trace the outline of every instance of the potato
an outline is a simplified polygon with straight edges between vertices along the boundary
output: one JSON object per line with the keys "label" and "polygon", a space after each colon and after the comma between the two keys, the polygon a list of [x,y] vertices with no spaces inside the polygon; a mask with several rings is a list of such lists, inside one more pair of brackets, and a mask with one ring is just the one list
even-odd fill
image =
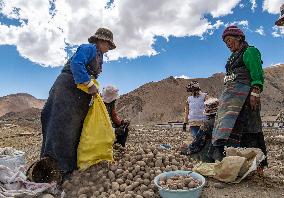
{"label": "potato", "polygon": [[118,182],[112,182],[112,189],[115,191],[119,190],[119,186],[120,186]]}
{"label": "potato", "polygon": [[137,161],[137,163],[140,167],[144,166],[142,167],[146,166],[146,163],[143,161]]}
{"label": "potato", "polygon": [[87,198],[89,197],[85,194],[82,194],[77,197],[79,198]]}
{"label": "potato", "polygon": [[132,195],[130,194],[126,194],[122,197],[125,198],[132,198]]}
{"label": "potato", "polygon": [[124,183],[124,180],[120,178],[115,181],[119,184],[120,184],[120,185]]}
{"label": "potato", "polygon": [[109,171],[108,174],[108,176],[111,181],[115,180],[115,174],[111,171]]}
{"label": "potato", "polygon": [[121,184],[119,188],[121,192],[124,192],[126,187],[128,186],[125,184]]}

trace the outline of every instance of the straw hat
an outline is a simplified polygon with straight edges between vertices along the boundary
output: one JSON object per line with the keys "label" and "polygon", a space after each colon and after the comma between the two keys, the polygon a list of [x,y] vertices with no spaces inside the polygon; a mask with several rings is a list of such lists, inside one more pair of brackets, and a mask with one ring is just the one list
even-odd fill
{"label": "straw hat", "polygon": [[284,3],[280,8],[280,15],[279,19],[275,22],[275,25],[280,26],[284,26]]}
{"label": "straw hat", "polygon": [[118,92],[119,90],[115,87],[111,85],[104,87],[102,91],[102,97],[104,102],[109,103],[110,103],[118,98],[119,94],[118,96]]}
{"label": "straw hat", "polygon": [[110,44],[110,50],[115,49],[116,47],[116,46],[113,41],[113,34],[109,29],[105,28],[100,28],[96,31],[95,35],[92,36],[87,40],[91,43],[96,42],[98,39],[108,41]]}

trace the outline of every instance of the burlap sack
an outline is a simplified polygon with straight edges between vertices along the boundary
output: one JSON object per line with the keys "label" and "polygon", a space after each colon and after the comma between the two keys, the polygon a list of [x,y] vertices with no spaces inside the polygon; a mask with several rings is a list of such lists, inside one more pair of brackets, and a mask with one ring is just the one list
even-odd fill
{"label": "burlap sack", "polygon": [[216,163],[216,164],[214,167],[214,174],[215,172],[214,178],[220,181],[225,182],[234,182],[237,178],[240,170],[244,163],[246,159],[245,157],[235,156],[230,156],[223,158],[224,159],[220,162]]}
{"label": "burlap sack", "polygon": [[204,176],[213,177],[215,174],[214,169],[214,165],[215,167],[216,163],[202,163],[202,162],[198,164],[191,170],[198,173]]}
{"label": "burlap sack", "polygon": [[238,176],[242,177],[248,171],[252,164],[255,158],[256,158],[257,166],[265,157],[261,149],[257,148],[239,148],[227,147],[229,148],[225,148],[226,156],[238,156],[246,158],[246,159],[242,167],[241,168],[239,173]]}

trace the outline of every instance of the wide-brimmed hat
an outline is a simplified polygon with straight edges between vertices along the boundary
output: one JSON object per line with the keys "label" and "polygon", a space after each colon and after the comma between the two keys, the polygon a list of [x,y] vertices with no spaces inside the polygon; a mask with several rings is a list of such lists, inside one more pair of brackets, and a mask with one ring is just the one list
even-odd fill
{"label": "wide-brimmed hat", "polygon": [[118,98],[119,94],[118,96],[118,92],[119,90],[115,87],[111,85],[104,87],[102,91],[102,97],[104,102],[106,103],[110,103]]}
{"label": "wide-brimmed hat", "polygon": [[284,3],[280,8],[280,15],[279,19],[275,22],[275,25],[280,26],[284,26]]}
{"label": "wide-brimmed hat", "polygon": [[245,36],[242,30],[236,26],[234,25],[230,26],[228,26],[224,31],[222,35],[222,39],[224,40],[226,36],[238,36],[245,37]]}
{"label": "wide-brimmed hat", "polygon": [[95,35],[92,36],[87,40],[91,43],[95,42],[100,39],[100,40],[104,40],[109,42],[110,44],[110,50],[115,49],[116,47],[116,46],[113,41],[113,34],[109,29],[105,28],[100,28],[96,31]]}
{"label": "wide-brimmed hat", "polygon": [[219,106],[219,100],[216,98],[210,98],[208,99],[204,102],[204,104],[205,106],[203,114],[206,115],[212,115],[216,114]]}
{"label": "wide-brimmed hat", "polygon": [[199,82],[194,80],[195,81],[191,81],[186,87],[186,88],[188,92],[196,91],[200,90],[200,87]]}

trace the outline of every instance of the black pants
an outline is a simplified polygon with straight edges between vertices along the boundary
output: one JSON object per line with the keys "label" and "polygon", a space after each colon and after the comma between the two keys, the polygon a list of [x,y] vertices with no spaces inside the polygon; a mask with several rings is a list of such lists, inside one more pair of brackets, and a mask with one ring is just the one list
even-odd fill
{"label": "black pants", "polygon": [[41,158],[45,157],[49,157],[55,160],[58,164],[61,170],[66,173],[71,172],[77,168],[77,149],[79,142],[84,120],[88,112],[91,95],[85,93],[77,88],[72,75],[65,73],[61,73],[58,77],[50,91],[48,99],[43,109],[41,114],[42,132],[43,138],[41,152]]}
{"label": "black pants", "polygon": [[259,148],[263,152],[266,157],[260,164],[261,168],[262,167],[268,166],[267,155],[266,144],[265,146],[264,136],[262,132],[258,133],[246,133],[242,135],[241,143],[241,147],[254,148]]}
{"label": "black pants", "polygon": [[129,130],[127,125],[126,127],[122,128],[124,127],[119,127],[115,128],[115,132],[116,138],[115,144],[117,143],[123,146],[124,148],[125,146],[128,135],[128,132]]}
{"label": "black pants", "polygon": [[[260,167],[266,167],[268,166],[267,155],[266,144],[265,146],[264,136],[262,132],[258,133],[246,133],[242,134],[241,138],[240,147],[245,148],[259,148],[263,152],[266,157],[260,164]],[[222,146],[218,147],[211,144],[211,146],[209,149],[209,156],[210,156],[215,160],[221,161],[225,156],[224,147]]]}

